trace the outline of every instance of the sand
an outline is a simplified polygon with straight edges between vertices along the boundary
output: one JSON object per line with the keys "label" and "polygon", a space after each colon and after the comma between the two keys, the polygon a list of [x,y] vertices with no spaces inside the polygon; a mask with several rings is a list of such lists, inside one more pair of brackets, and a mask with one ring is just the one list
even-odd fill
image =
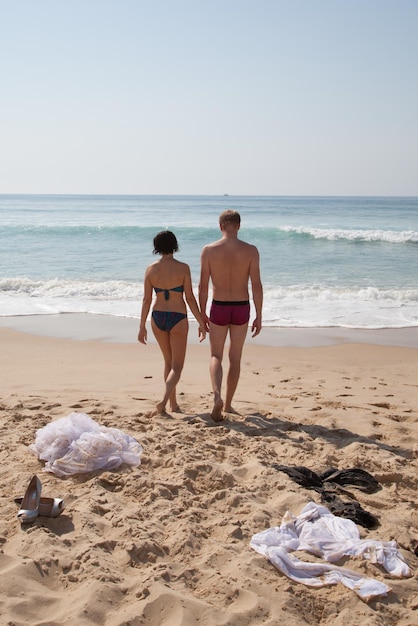
{"label": "sand", "polygon": [[[190,345],[178,392],[182,413],[164,417],[148,418],[162,392],[162,360],[157,346],[48,337],[4,328],[0,330],[1,349],[0,410],[0,454],[2,473],[0,538],[0,625],[170,625],[253,626],[259,624],[294,626],[303,624],[348,626],[396,624],[410,626],[418,623],[417,557],[414,552],[418,541],[418,349],[397,346],[347,342],[309,347],[265,346],[248,341],[243,358],[243,370],[234,405],[238,413],[215,425],[210,418],[211,397],[208,373],[208,345]],[[395,540],[412,573],[409,578],[393,579],[380,566],[358,559],[345,559],[343,565],[389,584],[391,592],[367,603],[342,585],[314,589],[291,581],[248,546],[253,534],[278,524],[287,510],[296,515],[309,500],[319,501],[319,494],[298,485],[272,465],[302,465],[319,472],[331,466],[339,468],[361,467],[374,475],[383,488],[375,494],[365,494],[354,487],[348,490],[364,508],[378,517],[380,526],[370,531],[359,526],[361,537],[384,541]],[[144,448],[141,465],[60,478],[44,471],[43,464],[28,448],[45,424],[74,412],[85,413],[102,425],[115,427],[136,438]],[[66,509],[58,519],[37,517],[32,525],[20,526],[14,498],[22,495],[34,473],[42,479],[43,495],[65,498]]]}

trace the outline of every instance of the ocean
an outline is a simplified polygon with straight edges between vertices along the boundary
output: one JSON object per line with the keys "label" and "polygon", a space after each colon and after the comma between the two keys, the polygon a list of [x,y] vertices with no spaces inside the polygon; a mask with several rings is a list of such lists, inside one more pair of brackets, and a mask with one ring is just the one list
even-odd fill
{"label": "ocean", "polygon": [[152,241],[155,234],[164,229],[174,230],[181,247],[176,257],[190,265],[196,297],[199,277],[200,252],[203,246],[219,237],[218,214],[226,208],[238,209],[242,219],[240,237],[258,247],[264,291],[263,324],[272,327],[318,328],[335,327],[366,329],[416,327],[418,323],[418,197],[312,197],[184,196],[0,195],[0,317],[83,312],[133,318],[139,315],[143,291],[143,277],[146,266],[154,261]]}

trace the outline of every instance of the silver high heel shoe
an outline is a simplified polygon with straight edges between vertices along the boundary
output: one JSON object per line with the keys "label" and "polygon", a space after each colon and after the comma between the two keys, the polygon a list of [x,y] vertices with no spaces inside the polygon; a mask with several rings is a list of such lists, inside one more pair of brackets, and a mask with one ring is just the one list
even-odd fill
{"label": "silver high heel shoe", "polygon": [[21,507],[16,517],[23,523],[31,521],[39,515],[39,506],[41,495],[42,486],[38,477],[35,474],[30,481],[24,496],[21,502]]}
{"label": "silver high heel shoe", "polygon": [[[65,508],[65,503],[63,499],[59,498],[45,497],[41,497],[39,502],[38,513],[39,516],[52,517],[58,517],[62,513]],[[15,501],[16,504],[21,505],[24,498],[16,498]]]}

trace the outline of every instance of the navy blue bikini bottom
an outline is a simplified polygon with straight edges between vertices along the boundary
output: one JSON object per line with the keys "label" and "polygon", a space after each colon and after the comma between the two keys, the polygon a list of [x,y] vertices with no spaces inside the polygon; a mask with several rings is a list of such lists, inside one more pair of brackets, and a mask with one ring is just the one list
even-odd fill
{"label": "navy blue bikini bottom", "polygon": [[155,309],[152,313],[152,318],[155,324],[161,331],[165,331],[170,332],[174,326],[182,320],[187,318],[187,314],[178,312],[164,311],[155,311]]}

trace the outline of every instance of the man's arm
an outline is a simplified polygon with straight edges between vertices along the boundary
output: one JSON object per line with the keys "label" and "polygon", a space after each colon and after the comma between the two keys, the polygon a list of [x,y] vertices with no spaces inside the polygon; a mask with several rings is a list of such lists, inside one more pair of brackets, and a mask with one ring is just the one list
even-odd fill
{"label": "man's arm", "polygon": [[254,247],[254,252],[250,267],[250,278],[252,289],[252,294],[256,315],[252,325],[252,337],[258,336],[262,328],[262,316],[263,294],[263,287],[261,282],[260,271],[259,254],[257,248]]}
{"label": "man's arm", "polygon": [[190,270],[189,266],[186,266],[184,281],[184,292],[186,301],[190,309],[199,325],[199,333],[200,341],[204,340],[206,336],[206,324],[204,319],[200,312],[199,307],[193,292],[191,276]]}
{"label": "man's arm", "polygon": [[206,313],[206,309],[208,296],[210,275],[210,268],[208,258],[208,253],[206,247],[202,249],[201,258],[201,268],[199,285],[198,289],[199,305],[202,317],[205,323],[207,331],[209,331],[209,319]]}

